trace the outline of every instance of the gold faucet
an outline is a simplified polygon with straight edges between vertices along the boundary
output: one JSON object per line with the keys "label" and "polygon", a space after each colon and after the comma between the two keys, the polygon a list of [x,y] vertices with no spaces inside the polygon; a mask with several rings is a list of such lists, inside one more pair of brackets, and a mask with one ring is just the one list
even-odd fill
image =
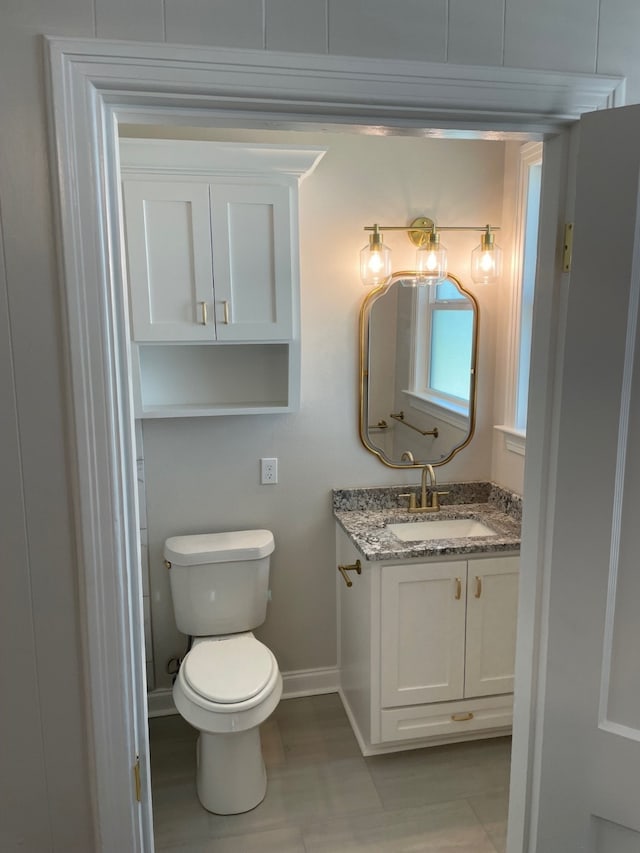
{"label": "gold faucet", "polygon": [[[399,497],[409,497],[409,504],[408,511],[411,513],[423,513],[436,512],[440,510],[440,495],[444,495],[448,492],[441,492],[437,491],[436,475],[431,464],[427,463],[422,467],[420,501],[420,506],[417,505],[416,493],[410,493]],[[430,481],[430,488],[427,483],[427,477]]]}

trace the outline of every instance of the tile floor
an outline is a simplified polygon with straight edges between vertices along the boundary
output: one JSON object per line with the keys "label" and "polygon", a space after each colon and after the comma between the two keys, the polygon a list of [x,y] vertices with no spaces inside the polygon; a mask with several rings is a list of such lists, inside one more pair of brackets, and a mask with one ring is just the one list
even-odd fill
{"label": "tile floor", "polygon": [[337,694],[282,701],[261,732],[269,782],[266,799],[250,813],[224,817],[208,813],[199,805],[195,790],[195,732],[178,715],[150,720],[152,781],[156,850],[189,853],[347,853],[358,851],[389,853],[421,851],[428,853],[503,853],[505,845],[510,752],[510,738],[500,738],[366,758],[362,757]]}

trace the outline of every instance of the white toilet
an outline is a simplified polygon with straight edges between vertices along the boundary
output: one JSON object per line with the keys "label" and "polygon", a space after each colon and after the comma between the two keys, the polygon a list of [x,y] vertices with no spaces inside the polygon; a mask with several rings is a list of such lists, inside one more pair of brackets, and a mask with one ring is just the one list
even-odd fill
{"label": "white toilet", "polygon": [[194,638],[192,647],[183,660],[173,688],[175,706],[182,717],[200,732],[197,747],[197,793],[204,808],[218,814],[234,814],[247,811],[258,805],[265,796],[267,783],[258,727],[276,708],[282,694],[282,679],[276,659],[270,650],[253,636],[251,630],[264,622],[267,606],[270,556],[274,549],[273,534],[267,530],[242,531],[172,537],[166,540],[164,554],[169,573],[176,625],[180,631]]}

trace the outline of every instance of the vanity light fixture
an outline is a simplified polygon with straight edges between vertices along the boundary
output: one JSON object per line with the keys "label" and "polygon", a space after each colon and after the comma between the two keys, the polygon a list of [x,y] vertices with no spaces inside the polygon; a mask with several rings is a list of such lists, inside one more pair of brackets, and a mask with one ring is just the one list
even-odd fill
{"label": "vanity light fixture", "polygon": [[494,239],[494,231],[499,230],[498,226],[437,226],[429,217],[418,217],[407,226],[390,226],[375,224],[371,226],[365,226],[364,230],[371,232],[368,245],[363,248],[360,254],[361,279],[365,286],[376,286],[383,283],[389,277],[391,270],[391,251],[382,241],[382,231],[405,231],[413,244],[417,247],[416,260],[416,270],[419,275],[402,282],[408,286],[435,285],[447,278],[447,250],[440,240],[440,231],[482,231],[481,244],[473,250],[471,258],[471,275],[474,282],[488,284],[494,282],[500,277],[502,268],[502,251]]}

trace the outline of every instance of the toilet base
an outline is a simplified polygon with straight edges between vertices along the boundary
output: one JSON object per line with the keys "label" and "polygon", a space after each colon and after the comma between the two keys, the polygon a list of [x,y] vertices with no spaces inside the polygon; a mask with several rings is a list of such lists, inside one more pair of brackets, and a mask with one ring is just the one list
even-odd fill
{"label": "toilet base", "polygon": [[255,808],[265,797],[267,785],[266,771],[262,754],[259,730],[257,726],[249,730],[227,734],[212,734],[200,732],[197,745],[197,770],[196,783],[199,800],[206,810],[221,815],[238,814]]}

